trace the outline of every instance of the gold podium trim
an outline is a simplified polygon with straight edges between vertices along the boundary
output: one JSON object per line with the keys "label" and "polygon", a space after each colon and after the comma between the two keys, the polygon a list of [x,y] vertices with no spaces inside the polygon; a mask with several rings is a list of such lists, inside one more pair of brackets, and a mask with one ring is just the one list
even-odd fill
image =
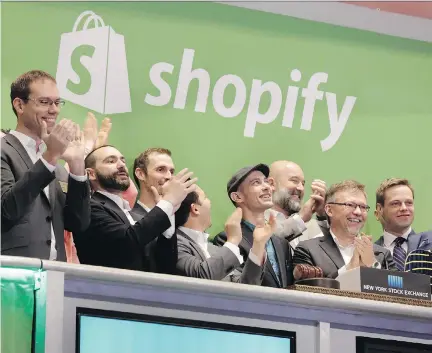
{"label": "gold podium trim", "polygon": [[409,305],[427,307],[432,307],[432,301],[399,297],[373,293],[356,292],[337,289],[326,288],[313,286],[299,285],[294,285],[287,288],[287,289],[300,291],[339,296],[355,298],[371,300],[383,302],[389,302],[402,304]]}

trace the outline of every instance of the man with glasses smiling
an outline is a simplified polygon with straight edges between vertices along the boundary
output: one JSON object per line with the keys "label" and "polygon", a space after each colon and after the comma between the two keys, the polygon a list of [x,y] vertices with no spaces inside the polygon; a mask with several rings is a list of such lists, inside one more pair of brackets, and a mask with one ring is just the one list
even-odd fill
{"label": "man with glasses smiling", "polygon": [[[1,233],[2,237],[1,248],[2,255],[33,257],[53,260],[66,261],[64,241],[64,229],[76,233],[85,230],[90,222],[90,192],[84,165],[85,144],[83,134],[78,125],[65,118],[57,125],[57,118],[64,101],[60,99],[55,79],[46,72],[35,70],[21,75],[12,83],[10,96],[13,110],[17,118],[17,128],[2,138],[1,145]],[[60,159],[68,163],[70,174],[58,163]]]}
{"label": "man with glasses smiling", "polygon": [[353,180],[348,180],[331,186],[328,190],[326,196],[325,210],[330,222],[330,227],[328,231],[323,230],[324,236],[304,241],[297,246],[294,253],[294,265],[305,264],[320,267],[323,271],[325,277],[335,278],[344,271],[356,268],[360,266],[396,270],[390,251],[378,245],[372,243],[371,237],[360,233],[366,221],[368,212],[370,208],[367,204],[367,199],[365,191],[365,186]]}

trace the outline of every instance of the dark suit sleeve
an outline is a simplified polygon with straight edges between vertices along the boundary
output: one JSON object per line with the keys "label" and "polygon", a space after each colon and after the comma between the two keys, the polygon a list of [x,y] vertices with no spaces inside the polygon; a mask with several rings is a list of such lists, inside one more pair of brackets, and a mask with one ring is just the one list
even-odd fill
{"label": "dark suit sleeve", "polygon": [[213,240],[213,244],[220,247],[224,245],[227,240],[227,236],[225,232],[223,231],[221,232],[215,236]]}
{"label": "dark suit sleeve", "polygon": [[178,251],[177,274],[185,276],[205,279],[218,280],[222,280],[229,273],[235,269],[240,264],[237,258],[231,250],[225,247],[221,247],[218,254],[211,257],[203,261],[193,254],[189,246],[181,240],[178,245]]}
{"label": "dark suit sleeve", "polygon": [[233,272],[226,276],[223,280],[224,281],[254,285],[261,285],[264,275],[264,266],[258,266],[252,261],[248,258],[245,263],[241,266],[236,268]]}
{"label": "dark suit sleeve", "polygon": [[37,161],[27,172],[25,172],[23,177],[16,181],[7,159],[2,152],[1,163],[1,217],[3,226],[12,227],[25,215],[30,211],[33,203],[40,193],[51,181],[55,179],[55,175],[47,169],[41,160]]}
{"label": "dark suit sleeve", "polygon": [[[293,266],[293,271],[295,267],[295,266],[299,264],[314,266],[316,266],[316,265],[313,261],[309,248],[300,242],[298,246],[296,247],[294,251]],[[336,272],[329,273],[326,277],[331,278],[336,278],[338,275],[338,271],[334,271]]]}
{"label": "dark suit sleeve", "polygon": [[64,227],[65,229],[74,233],[78,232],[82,232],[86,230],[90,224],[91,215],[90,204],[90,188],[88,181],[82,182],[76,180],[69,175],[68,182],[68,191],[66,195],[66,203],[63,211],[64,219]]}
{"label": "dark suit sleeve", "polygon": [[313,263],[312,258],[309,249],[305,245],[300,242],[294,251],[293,263],[294,267],[299,264],[309,265],[311,266],[315,266],[314,261]]}
{"label": "dark suit sleeve", "polygon": [[85,242],[87,237],[92,238],[92,241],[102,244],[101,246],[120,249],[129,250],[131,246],[139,246],[144,255],[146,250],[146,246],[170,227],[170,220],[164,211],[157,206],[152,209],[148,214],[133,225],[126,224],[109,214],[102,204],[96,201],[91,201],[91,220],[90,225],[84,233],[80,233],[74,234],[76,243]]}
{"label": "dark suit sleeve", "polygon": [[171,238],[167,238],[161,233],[154,240],[149,243],[145,250],[146,266],[146,270],[150,272],[169,274],[176,274],[176,266],[178,259],[178,245],[177,243],[178,239],[175,233]]}

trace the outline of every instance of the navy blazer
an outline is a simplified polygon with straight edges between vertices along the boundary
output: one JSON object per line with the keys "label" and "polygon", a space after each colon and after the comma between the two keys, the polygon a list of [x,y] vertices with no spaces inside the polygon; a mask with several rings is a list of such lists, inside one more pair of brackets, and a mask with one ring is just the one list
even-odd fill
{"label": "navy blazer", "polygon": [[[409,253],[412,251],[419,249],[424,250],[428,250],[432,249],[432,231],[428,231],[421,233],[417,233],[416,234],[414,230],[412,230],[407,239],[408,250],[407,253]],[[382,236],[374,243],[376,244],[384,247],[384,237]]]}

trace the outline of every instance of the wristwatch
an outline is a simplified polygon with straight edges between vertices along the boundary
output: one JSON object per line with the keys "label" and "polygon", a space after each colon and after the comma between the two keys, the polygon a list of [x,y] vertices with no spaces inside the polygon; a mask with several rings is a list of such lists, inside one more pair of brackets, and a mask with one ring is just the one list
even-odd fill
{"label": "wristwatch", "polygon": [[379,262],[375,260],[376,261],[372,264],[371,268],[377,268],[381,265],[380,264]]}

